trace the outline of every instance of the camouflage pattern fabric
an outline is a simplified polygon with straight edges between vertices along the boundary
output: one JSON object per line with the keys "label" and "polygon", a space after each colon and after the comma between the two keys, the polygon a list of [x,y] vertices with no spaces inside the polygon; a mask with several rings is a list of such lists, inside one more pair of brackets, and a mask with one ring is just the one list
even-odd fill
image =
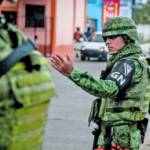
{"label": "camouflage pattern fabric", "polygon": [[[144,97],[146,93],[147,89],[143,87],[148,86],[149,77],[147,72],[145,72],[147,69],[144,68],[144,74],[143,73],[143,68],[138,59],[141,56],[143,56],[142,52],[139,46],[135,45],[137,44],[130,43],[116,54],[111,57],[110,58],[107,65],[105,70],[107,70],[108,66],[113,63],[116,59],[120,59],[116,65],[120,63],[122,59],[133,59],[136,67],[129,87],[124,92],[124,96],[121,96],[121,100],[118,95],[120,91],[119,90],[118,86],[113,81],[107,80],[97,79],[93,77],[86,72],[87,73],[82,73],[76,69],[74,69],[70,75],[68,77],[83,89],[89,93],[99,97],[102,98],[101,106],[100,108],[99,117],[104,121],[111,121],[109,122],[125,120],[134,121],[143,120],[147,111],[143,112],[144,108],[148,109],[148,105],[147,103],[149,99],[149,97],[146,98]],[[112,109],[116,107],[117,106],[124,107],[125,111],[118,113],[107,112],[107,109]],[[141,111],[130,111],[130,107],[134,107],[139,108],[137,109]],[[143,80],[140,82],[141,78]],[[125,98],[127,100],[122,100]],[[144,99],[146,100],[144,103]]]}
{"label": "camouflage pattern fabric", "polygon": [[141,46],[136,45],[138,44],[129,43],[129,44],[125,46],[122,50],[118,51],[118,54],[117,52],[114,56],[113,54],[111,57],[110,56],[108,62],[105,69],[104,68],[104,72],[108,67],[110,67],[112,63],[116,62],[116,60],[118,60],[129,55],[136,54],[141,54],[141,56],[143,56],[142,51],[140,47]]}
{"label": "camouflage pattern fabric", "polygon": [[125,34],[129,36],[130,38],[130,39],[134,40],[138,40],[139,39],[137,31],[136,26],[133,20],[127,17],[123,16],[116,16],[114,17],[113,17],[105,21],[102,33],[102,37],[105,38],[106,36],[119,35],[125,35]]}
{"label": "camouflage pattern fabric", "polygon": [[[118,126],[114,126],[113,128],[113,131],[112,142],[110,143],[115,144],[121,146],[121,148],[130,148],[132,150],[135,148],[136,149],[141,143],[141,135],[140,130],[136,129],[138,130],[135,130],[131,131],[129,126],[127,125],[122,125]],[[98,142],[99,148],[103,148],[104,146],[104,138],[105,132],[102,131],[102,132],[99,137]]]}
{"label": "camouflage pattern fabric", "polygon": [[[132,112],[128,111],[119,114],[118,119],[116,114],[115,113],[113,117],[111,112],[106,114],[104,113],[105,107],[111,106],[112,108],[118,106],[119,101],[115,101],[118,97],[119,91],[120,93],[119,89],[116,84],[112,81],[97,79],[93,77],[89,74],[87,72],[83,73],[80,71],[74,68],[72,72],[68,77],[71,80],[77,85],[81,87],[82,89],[95,96],[102,98],[101,103],[99,115],[100,118],[102,118],[103,122],[106,126],[113,126],[122,124],[126,124],[131,125],[135,120],[135,116],[136,112]],[[118,59],[118,61],[115,65],[119,64],[121,59],[125,58],[126,59],[131,59],[135,60],[133,61],[135,65],[135,73],[133,74],[130,86],[135,88],[132,89],[132,92],[128,92],[131,90],[127,90],[129,91],[124,93],[126,94],[126,101],[122,101],[122,106],[124,107],[143,107],[142,102],[144,105],[144,93],[146,92],[146,88],[143,88],[148,85],[148,81],[149,79],[148,75],[145,71],[138,59],[141,56],[143,56],[141,49],[138,45],[131,43],[127,45],[121,50],[117,53],[111,57],[110,57],[108,62],[104,71],[106,71],[108,67]],[[126,135],[126,132],[124,134],[127,142],[123,143],[124,139],[123,140],[118,142],[118,139],[116,143],[120,144],[123,146],[127,146],[128,142],[132,136],[133,140],[129,142],[130,146],[131,147],[135,148],[139,146],[141,137],[141,134],[139,130],[136,131],[132,132],[128,132],[128,135]],[[104,135],[105,134],[101,133],[98,143],[100,147],[104,144],[102,139]],[[140,113],[139,117],[141,117],[141,121],[144,118],[145,114]],[[131,100],[132,96],[134,96],[137,98],[136,102]],[[140,102],[137,97],[141,97],[142,101]],[[119,128],[116,128],[116,132],[118,133]],[[113,141],[115,141],[116,136],[114,136]],[[137,138],[138,139],[134,140],[136,136]],[[143,99],[141,96],[142,93],[143,97]],[[128,98],[130,100],[127,102]],[[122,131],[123,131],[127,131],[123,129]],[[143,89],[144,91],[140,90]],[[132,56],[132,58],[129,57]],[[142,112],[142,108],[141,109]]]}
{"label": "camouflage pattern fabric", "polygon": [[91,110],[90,113],[88,121],[89,122],[89,126],[90,126],[90,122],[93,121],[94,123],[98,123],[99,120],[98,119],[99,116],[98,116],[101,103],[101,99],[99,98],[98,98],[92,102]]}
{"label": "camouflage pattern fabric", "polygon": [[[55,92],[51,72],[49,65],[46,60],[40,52],[33,50],[29,55],[24,58],[20,61],[14,66],[5,74],[0,78],[0,139],[0,150],[42,150],[42,143],[44,136],[44,127],[46,123],[47,117],[47,111],[50,102],[50,98],[55,97]],[[27,41],[27,37],[19,30],[10,24],[6,24],[5,22],[0,22],[0,61],[1,61],[8,57],[14,50],[16,48],[22,44]]]}
{"label": "camouflage pattern fabric", "polygon": [[[77,85],[81,87],[82,89],[91,94],[95,96],[103,98],[103,97],[112,98],[110,99],[116,98],[119,92],[119,88],[118,87],[113,81],[109,81],[97,79],[89,74],[87,72],[83,73],[75,68],[74,68],[70,75],[67,77],[71,80]],[[110,57],[105,69],[104,68],[104,72],[116,59],[120,59],[125,56],[136,53],[142,55],[142,53],[141,49],[138,45],[129,43],[129,44],[117,53],[117,54]],[[134,63],[136,67],[135,72],[132,78],[131,84],[135,85],[136,84],[139,82],[140,82],[141,77],[143,72],[142,73],[142,68],[140,64],[139,64],[137,60],[134,60]]]}

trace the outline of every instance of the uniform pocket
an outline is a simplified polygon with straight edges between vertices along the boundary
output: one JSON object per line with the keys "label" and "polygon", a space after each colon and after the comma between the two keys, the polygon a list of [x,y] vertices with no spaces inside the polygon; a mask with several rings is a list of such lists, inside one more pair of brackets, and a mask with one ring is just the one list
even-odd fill
{"label": "uniform pocket", "polygon": [[98,115],[101,103],[101,99],[99,98],[98,98],[92,102],[91,110],[90,113],[88,121],[90,125],[91,120],[92,121],[95,123],[99,122],[98,121]]}
{"label": "uniform pocket", "polygon": [[130,133],[130,135],[131,140],[130,141],[130,148],[138,147],[142,142],[141,141],[141,134],[140,130],[137,130]]}
{"label": "uniform pocket", "polygon": [[130,133],[129,126],[127,125],[122,125],[120,126],[115,126],[114,129],[114,136],[117,138],[115,138],[117,142],[116,144],[117,144],[123,148],[129,148],[130,144]]}

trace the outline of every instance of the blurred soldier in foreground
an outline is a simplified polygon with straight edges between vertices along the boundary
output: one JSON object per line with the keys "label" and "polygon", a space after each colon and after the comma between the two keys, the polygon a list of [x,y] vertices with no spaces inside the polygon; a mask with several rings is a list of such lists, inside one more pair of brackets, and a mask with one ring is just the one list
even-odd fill
{"label": "blurred soldier in foreground", "polygon": [[[49,106],[49,99],[55,95],[50,69],[44,57],[39,52],[35,50],[37,47],[35,43],[31,39],[27,38],[24,34],[12,25],[8,23],[2,15],[0,17],[0,150],[42,150],[42,143],[44,136],[44,127],[46,123],[47,117],[47,109]],[[16,2],[18,0],[11,0]]]}
{"label": "blurred soldier in foreground", "polygon": [[105,41],[111,55],[105,69],[102,71],[100,79],[95,78],[86,72],[84,73],[74,68],[73,64],[68,55],[66,57],[67,61],[57,54],[49,59],[53,62],[50,64],[62,74],[66,76],[77,85],[81,87],[82,89],[95,96],[99,97],[93,103],[91,111],[89,118],[89,123],[92,121],[96,123],[99,127],[92,132],[95,136],[93,147],[93,149],[98,150],[113,150],[117,149],[124,150],[139,150],[139,145],[143,142],[146,130],[148,120],[144,117],[148,111],[149,106],[150,94],[150,81],[149,83],[150,75],[150,71],[149,67],[150,63],[150,59],[145,57],[142,52],[141,48],[135,44],[135,40],[139,39],[136,27],[134,23],[130,18],[126,17],[118,16],[120,17],[113,17],[107,20],[104,25],[103,30],[102,36]]}

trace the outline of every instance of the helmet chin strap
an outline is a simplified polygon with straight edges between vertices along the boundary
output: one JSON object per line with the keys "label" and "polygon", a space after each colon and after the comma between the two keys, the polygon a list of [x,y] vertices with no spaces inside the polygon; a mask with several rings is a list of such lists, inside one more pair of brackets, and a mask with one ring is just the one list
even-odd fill
{"label": "helmet chin strap", "polygon": [[109,54],[112,55],[117,53],[119,51],[109,51]]}
{"label": "helmet chin strap", "polygon": [[129,40],[127,36],[125,35],[122,36],[125,43],[126,46],[129,42]]}

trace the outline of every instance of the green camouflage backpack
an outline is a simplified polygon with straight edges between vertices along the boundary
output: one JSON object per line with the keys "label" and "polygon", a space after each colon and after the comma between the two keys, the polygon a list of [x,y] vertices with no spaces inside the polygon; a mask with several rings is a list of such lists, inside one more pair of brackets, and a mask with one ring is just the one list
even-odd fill
{"label": "green camouflage backpack", "polygon": [[117,16],[113,17],[109,19],[104,23],[102,37],[104,38],[108,36],[117,35],[128,35],[130,39],[134,40],[138,40],[139,39],[137,31],[136,26],[133,20],[127,17],[123,16]]}
{"label": "green camouflage backpack", "polygon": [[0,23],[0,78],[0,150],[42,150],[42,143],[44,135],[44,127],[46,123],[47,117],[47,109],[49,105],[50,98],[55,96],[54,86],[52,80],[51,72],[49,66],[47,62],[41,53],[35,50],[36,46],[32,41],[32,40],[27,38],[24,34],[12,25],[4,23]]}

